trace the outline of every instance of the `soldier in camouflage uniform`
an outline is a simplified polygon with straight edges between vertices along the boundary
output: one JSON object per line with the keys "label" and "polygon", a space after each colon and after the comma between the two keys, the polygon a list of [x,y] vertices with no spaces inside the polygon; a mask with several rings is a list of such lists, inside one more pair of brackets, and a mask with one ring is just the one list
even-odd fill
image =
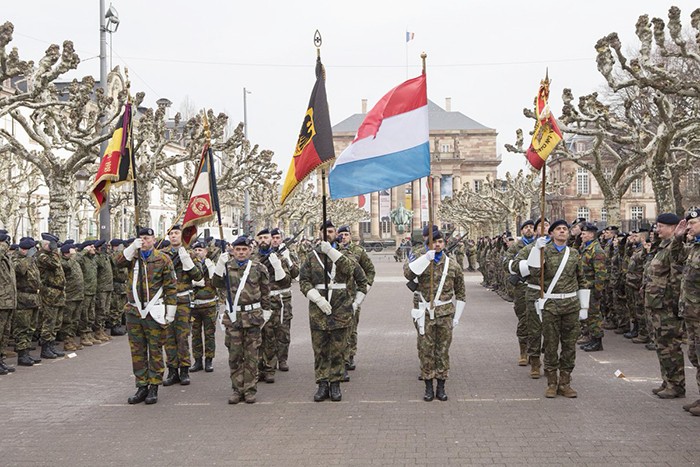
{"label": "soldier in camouflage uniform", "polygon": [[[282,256],[283,262],[287,264],[289,274],[283,281],[290,281],[287,285],[275,292],[271,292],[272,296],[273,318],[274,320],[274,311],[277,305],[275,302],[279,299],[280,304],[281,326],[279,326],[276,336],[277,342],[277,355],[278,367],[280,371],[290,371],[287,363],[291,338],[290,332],[293,315],[291,296],[291,287],[292,279],[298,278],[299,274],[299,262],[288,246],[282,242],[282,236],[279,229],[271,229],[271,242],[272,250]],[[271,289],[274,290],[277,285],[271,283]]]}
{"label": "soldier in camouflage uniform", "polygon": [[41,302],[42,318],[40,332],[41,358],[54,359],[66,355],[62,352],[54,348],[56,336],[55,325],[59,311],[65,304],[65,278],[58,249],[58,237],[48,233],[42,233],[41,248],[37,255],[37,263],[42,283],[39,294]]}
{"label": "soldier in camouflage uniform", "polygon": [[179,383],[183,385],[190,385],[189,367],[191,363],[190,358],[190,343],[189,339],[191,330],[190,318],[193,295],[192,281],[200,281],[203,277],[201,269],[195,264],[192,256],[182,243],[182,229],[180,225],[174,225],[168,233],[170,246],[162,251],[171,259],[177,278],[177,311],[174,323],[168,327],[165,345],[166,363],[168,367],[168,374],[163,383],[164,387]]}
{"label": "soldier in camouflage uniform", "polygon": [[42,360],[31,357],[30,352],[31,340],[35,330],[33,318],[39,306],[39,291],[41,284],[39,272],[34,255],[37,246],[33,239],[25,237],[20,240],[19,247],[14,253],[12,258],[15,272],[17,289],[17,306],[13,320],[13,337],[15,341],[15,349],[18,354],[18,366],[30,366]]}
{"label": "soldier in camouflage uniform", "polygon": [[149,228],[140,228],[138,237],[130,245],[117,255],[116,260],[117,267],[124,267],[128,269],[127,290],[127,303],[125,311],[133,371],[137,390],[135,394],[127,399],[129,404],[137,404],[145,401],[146,404],[156,404],[158,399],[158,387],[163,381],[164,367],[162,350],[167,328],[175,319],[177,298],[176,277],[171,260],[166,254],[155,249],[155,238],[153,230]]}
{"label": "soldier in camouflage uniform", "polygon": [[[365,249],[360,245],[353,243],[349,226],[345,225],[338,229],[339,250],[345,255],[351,256],[354,261],[361,267],[367,280],[367,293],[373,284],[376,273],[374,266]],[[359,323],[361,308],[358,306],[354,313],[352,325],[349,330],[348,341],[348,353],[345,359],[345,366],[346,370],[354,371],[356,367],[354,357],[357,351],[357,328]]]}
{"label": "soldier in camouflage uniform", "polygon": [[104,240],[99,240],[95,242],[95,249],[97,253],[95,258],[97,267],[97,289],[95,297],[95,321],[93,324],[93,335],[104,342],[108,341],[112,339],[105,331],[106,324],[110,310],[111,304],[111,296],[113,289],[113,274],[112,257],[107,253]]}
{"label": "soldier in camouflage uniform", "polygon": [[102,341],[92,334],[92,325],[95,320],[95,297],[97,290],[97,265],[95,255],[94,240],[90,240],[82,243],[82,252],[77,256],[77,260],[82,270],[84,283],[83,293],[84,297],[80,307],[81,311],[78,326],[78,331],[81,345],[86,346],[102,343]]}
{"label": "soldier in camouflage uniform", "polygon": [[642,283],[645,259],[647,253],[644,246],[648,238],[648,229],[641,229],[634,232],[630,237],[628,243],[628,247],[631,252],[625,277],[626,283],[626,289],[627,305],[630,312],[632,323],[629,333],[625,333],[623,337],[630,338],[635,343],[642,343],[647,344],[650,340],[647,322],[644,310],[643,298],[639,292],[642,287]]}
{"label": "soldier in camouflage uniform", "polygon": [[[14,311],[17,306],[17,292],[15,271],[9,254],[10,238],[6,233],[0,233],[0,353],[5,347],[4,337],[5,335],[5,329],[12,323]],[[16,370],[12,367],[6,366],[1,355],[0,357],[0,375],[5,375]]]}
{"label": "soldier in camouflage uniform", "polygon": [[84,299],[84,281],[81,267],[75,258],[77,251],[75,244],[64,244],[61,248],[61,259],[62,265],[66,279],[66,285],[65,290],[66,300],[62,312],[63,319],[61,328],[61,332],[64,337],[64,351],[74,351],[82,349],[83,345],[76,345],[75,340],[79,320],[81,311],[80,306]]}
{"label": "soldier in camouflage uniform", "polygon": [[535,240],[534,231],[534,222],[531,220],[526,220],[520,227],[521,233],[521,237],[509,247],[504,257],[503,266],[511,278],[510,281],[515,283],[513,291],[513,297],[514,311],[517,318],[516,336],[519,344],[520,352],[518,362],[518,366],[527,366],[528,362],[527,346],[528,334],[528,325],[527,327],[528,315],[526,309],[526,294],[527,286],[521,273],[529,271],[526,269],[520,272],[519,265],[515,260],[519,251],[523,248],[531,243]]}
{"label": "soldier in camouflage uniform", "polygon": [[451,248],[451,255],[456,262],[459,267],[463,270],[464,268],[465,250],[465,246],[463,242],[454,236],[447,241],[447,246]]}
{"label": "soldier in camouflage uniform", "polygon": [[588,312],[588,318],[583,321],[588,331],[590,340],[587,344],[581,345],[581,349],[587,352],[603,350],[602,340],[604,336],[602,325],[603,320],[600,308],[601,298],[605,291],[605,284],[608,279],[608,272],[606,268],[606,256],[596,237],[597,227],[591,223],[586,223],[581,226],[581,260],[583,273],[586,281],[590,286],[591,294]]}
{"label": "soldier in camouflage uniform", "polygon": [[[309,253],[301,267],[300,276],[300,290],[309,300],[309,316],[315,364],[315,377],[318,388],[313,400],[319,402],[329,398],[333,401],[339,401],[343,398],[340,386],[344,371],[344,360],[347,350],[347,333],[353,322],[353,313],[361,304],[367,291],[367,280],[361,267],[356,267],[356,262],[333,247],[336,235],[336,229],[330,221],[326,221],[320,228],[326,232],[327,241],[321,241],[318,247]],[[356,286],[354,295],[351,289]]]}
{"label": "soldier in camouflage uniform", "polygon": [[[442,233],[438,230],[433,233],[433,246],[419,257],[404,266],[404,275],[409,280],[417,279],[420,303],[412,315],[419,328],[419,357],[421,364],[421,371],[425,386],[424,401],[431,401],[436,397],[443,402],[449,399],[445,391],[445,382],[449,375],[449,349],[452,339],[453,328],[459,323],[466,302],[463,270],[443,252],[445,245]],[[433,379],[437,379],[437,390],[433,386]]]}
{"label": "soldier in camouflage uniform", "polygon": [[474,241],[475,240],[469,239],[466,244],[465,249],[465,255],[467,259],[468,263],[467,271],[472,272],[476,271],[477,251]]}
{"label": "soldier in camouflage uniform", "polygon": [[[569,398],[577,398],[577,393],[571,386],[571,373],[575,367],[576,347],[576,340],[580,332],[579,319],[584,318],[589,307],[590,285],[584,276],[582,262],[577,251],[567,246],[567,241],[570,235],[568,224],[563,219],[552,223],[548,230],[551,240],[542,237],[536,241],[528,256],[527,263],[530,269],[531,276],[540,277],[541,254],[544,258],[544,287],[546,291],[544,299],[538,299],[536,306],[542,313],[542,325],[544,340],[544,362],[547,385],[544,397],[553,398],[559,395]],[[554,279],[561,267],[561,272],[556,281]],[[582,241],[586,242],[586,237],[582,237]]]}
{"label": "soldier in camouflage uniform", "polygon": [[[201,280],[192,282],[194,293],[193,307],[191,312],[192,332],[192,346],[194,363],[190,369],[191,373],[203,370],[207,372],[213,372],[213,361],[216,346],[215,337],[218,298],[216,288],[213,284],[214,269],[215,265],[211,259],[207,258],[208,251],[206,243],[198,241],[191,246],[204,276]],[[205,360],[203,365],[203,356]]]}
{"label": "soldier in camouflage uniform", "polygon": [[[612,282],[614,278],[609,273],[604,285],[604,292],[601,297],[600,309],[604,324],[609,328],[610,317],[615,313],[614,308],[614,292]],[[617,226],[607,226],[603,231],[599,238],[599,242],[606,255],[606,261],[605,265],[607,271],[611,271],[612,267],[612,262],[614,251],[614,240],[617,236],[619,229]]]}
{"label": "soldier in camouflage uniform", "polygon": [[[233,303],[227,302],[224,306],[222,321],[226,330],[225,344],[229,351],[229,363],[233,394],[228,400],[229,404],[238,404],[243,398],[249,405],[256,402],[259,348],[262,341],[262,328],[271,315],[269,278],[266,266],[250,259],[252,250],[246,237],[238,237],[233,243],[230,252],[222,253],[216,265],[213,283],[217,288],[222,289],[232,298]],[[228,280],[228,292],[226,289],[227,285],[226,276]],[[229,255],[233,256],[230,260]]]}
{"label": "soldier in camouflage uniform", "polygon": [[109,244],[110,248],[109,254],[112,258],[111,262],[112,266],[113,286],[111,297],[109,315],[106,323],[110,330],[110,336],[121,336],[126,334],[126,330],[122,325],[124,313],[124,307],[127,303],[126,298],[126,283],[128,272],[126,268],[119,268],[116,264],[116,257],[124,243],[121,239],[112,239]]}
{"label": "soldier in camouflage uniform", "polygon": [[682,243],[674,237],[674,232],[680,220],[674,213],[662,213],[657,218],[657,231],[661,241],[653,258],[646,268],[643,281],[645,304],[649,309],[663,382],[661,387],[655,388],[652,392],[662,399],[671,399],[685,396],[684,356],[681,348],[683,328],[683,320],[679,316],[680,274],[675,266],[682,251]]}
{"label": "soldier in camouflage uniform", "polygon": [[[687,235],[688,244],[677,262],[677,267],[683,265],[683,271],[680,289],[680,316],[684,319],[687,333],[689,358],[696,371],[696,382],[700,393],[700,208],[695,208],[690,210],[684,220],[680,222],[675,232],[676,238],[680,241],[683,235]],[[700,416],[700,398],[688,404],[684,405],[683,409],[695,416]]]}

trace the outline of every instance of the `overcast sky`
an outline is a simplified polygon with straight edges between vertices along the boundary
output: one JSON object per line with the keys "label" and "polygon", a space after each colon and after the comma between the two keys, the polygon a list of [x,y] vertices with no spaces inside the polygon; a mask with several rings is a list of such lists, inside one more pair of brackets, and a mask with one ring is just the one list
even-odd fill
{"label": "overcast sky", "polygon": [[[684,0],[603,0],[537,2],[518,0],[467,0],[461,1],[373,0],[297,2],[290,1],[170,0],[113,0],[122,24],[113,36],[113,65],[128,65],[133,91],[145,91],[147,107],[163,96],[173,101],[176,112],[187,95],[197,106],[226,112],[234,122],[243,121],[243,87],[253,92],[248,97],[248,134],[252,142],[274,151],[277,163],[286,172],[314,81],[314,30],[319,29],[323,38],[322,59],[327,71],[327,92],[333,125],[361,110],[361,99],[367,98],[370,107],[391,88],[420,72],[420,52],[428,53],[428,97],[444,108],[445,97],[452,97],[452,108],[499,132],[497,151],[503,158],[498,175],[524,167],[522,156],[508,154],[502,146],[513,142],[516,128],[530,129],[532,123],[523,117],[522,108],[530,105],[547,67],[552,80],[551,105],[559,115],[562,88],[570,87],[577,96],[601,89],[603,81],[596,69],[594,44],[599,38],[616,30],[627,47],[637,47],[634,25],[640,14],[666,19],[670,5],[681,7],[684,26],[698,3]],[[70,77],[99,74],[99,0],[27,1],[3,2],[0,20],[15,23],[14,45],[19,49],[21,59],[39,59],[49,44],[71,39],[83,63]],[[416,33],[413,41],[405,43],[405,31]]]}

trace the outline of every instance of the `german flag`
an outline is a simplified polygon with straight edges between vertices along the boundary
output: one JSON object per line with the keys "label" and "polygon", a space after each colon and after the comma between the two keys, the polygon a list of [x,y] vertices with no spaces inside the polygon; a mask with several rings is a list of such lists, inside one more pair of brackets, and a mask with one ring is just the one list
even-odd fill
{"label": "german flag", "polygon": [[284,203],[287,198],[298,184],[310,173],[320,165],[335,158],[325,84],[325,72],[319,56],[316,65],[316,82],[312,91],[308,106],[299,135],[292,160],[283,184],[280,203]]}
{"label": "german flag", "polygon": [[116,185],[128,181],[133,180],[133,173],[131,165],[132,143],[132,129],[131,104],[127,103],[118,126],[113,133],[102,159],[94,182],[91,189],[91,194],[96,204],[96,211],[101,210],[105,204],[112,183]]}

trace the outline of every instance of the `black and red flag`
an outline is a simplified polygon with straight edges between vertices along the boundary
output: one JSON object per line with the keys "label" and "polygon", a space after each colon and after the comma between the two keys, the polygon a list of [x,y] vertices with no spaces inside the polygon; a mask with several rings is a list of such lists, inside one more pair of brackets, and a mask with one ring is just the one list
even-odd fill
{"label": "black and red flag", "polygon": [[94,182],[91,188],[91,194],[96,204],[96,210],[99,211],[104,205],[110,189],[112,185],[116,185],[133,180],[133,172],[131,164],[131,154],[133,150],[132,143],[132,125],[131,104],[127,103],[124,107],[124,112],[121,118],[118,126],[113,133],[102,159]]}
{"label": "black and red flag", "polygon": [[283,203],[297,185],[310,173],[320,165],[334,158],[335,156],[325,85],[325,72],[319,55],[316,64],[316,82],[312,91],[307,110],[304,118],[295,149],[282,189],[281,202]]}

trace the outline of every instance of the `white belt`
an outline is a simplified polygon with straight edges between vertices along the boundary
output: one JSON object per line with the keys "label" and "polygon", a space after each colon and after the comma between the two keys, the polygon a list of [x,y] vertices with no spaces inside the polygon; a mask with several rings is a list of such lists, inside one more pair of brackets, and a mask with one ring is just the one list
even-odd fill
{"label": "white belt", "polygon": [[178,292],[176,295],[179,297],[188,296],[190,294],[191,290],[186,290],[188,291]]}
{"label": "white belt", "polygon": [[288,292],[291,293],[291,288],[285,288],[287,289],[271,290],[270,292],[270,296],[278,296]]}
{"label": "white belt", "polygon": [[527,287],[532,289],[540,291],[539,290],[541,289],[539,285],[532,284],[528,283],[527,286]]}
{"label": "white belt", "polygon": [[203,300],[199,299],[193,300],[192,304],[195,305],[203,305],[215,302],[217,301],[217,300],[216,296],[215,298]]}
{"label": "white belt", "polygon": [[[332,284],[328,284],[328,288],[331,290],[335,290],[346,289],[346,285],[345,283],[341,283],[337,284],[333,283]],[[323,284],[319,284],[314,286],[316,287],[314,288],[323,290],[325,289],[325,285]]]}
{"label": "white belt", "polygon": [[573,292],[569,293],[558,293],[560,294],[553,293],[549,294],[545,294],[545,298],[548,299],[565,299],[577,297],[577,293],[576,292]]}
{"label": "white belt", "polygon": [[253,310],[261,308],[260,302],[248,305],[242,305],[237,307],[238,311],[253,311]]}

